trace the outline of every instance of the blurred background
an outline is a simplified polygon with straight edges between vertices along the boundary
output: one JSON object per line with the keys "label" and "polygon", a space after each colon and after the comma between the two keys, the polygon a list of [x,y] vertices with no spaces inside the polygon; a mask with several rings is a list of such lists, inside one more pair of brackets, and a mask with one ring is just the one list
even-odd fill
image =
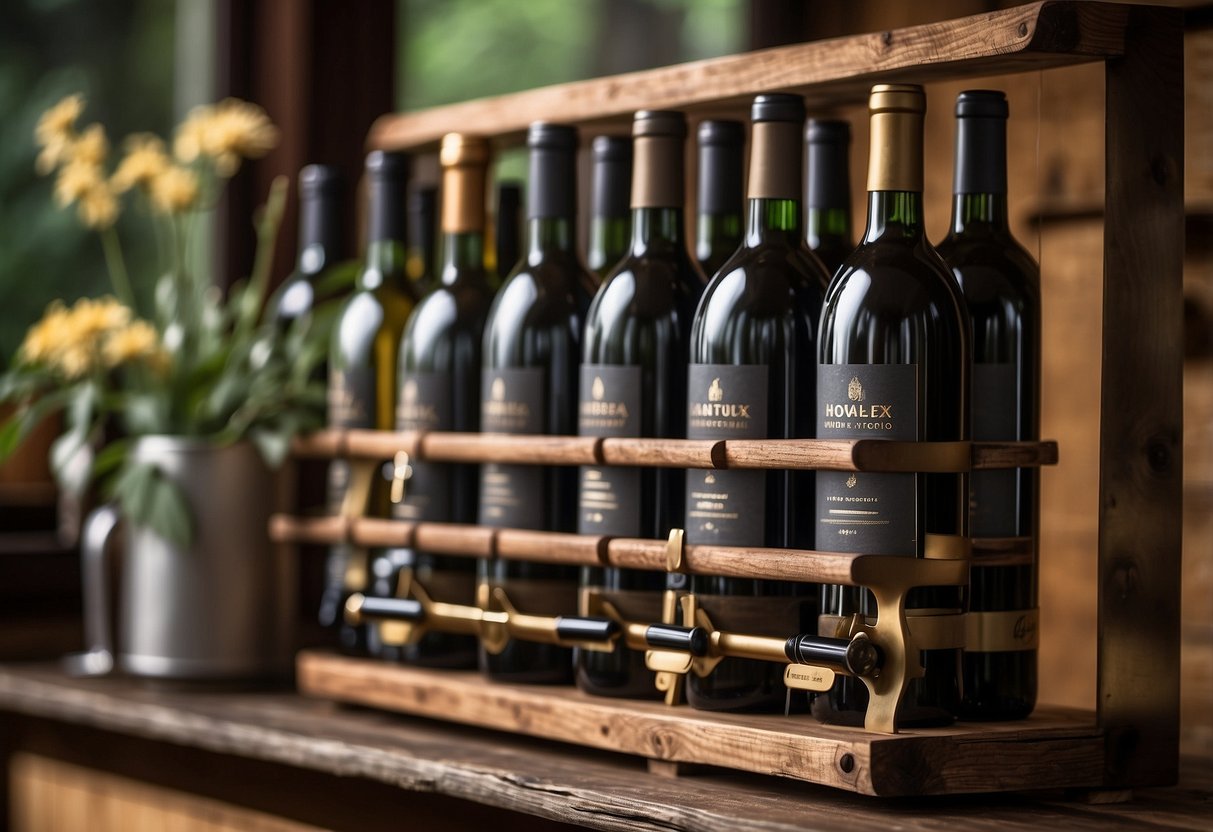
{"label": "blurred background", "polygon": [[[1015,5],[994,0],[924,0],[920,2],[821,0],[389,0],[5,0],[0,12],[0,238],[0,364],[9,360],[26,329],[52,299],[99,294],[108,286],[98,240],[51,200],[52,181],[34,174],[33,126],[42,111],[70,92],[83,91],[89,102],[82,123],[103,122],[115,143],[132,131],[167,133],[191,107],[232,95],[256,101],[283,130],[282,141],[268,157],[243,168],[228,191],[211,233],[216,279],[223,286],[249,271],[254,240],[249,217],[275,175],[293,176],[310,161],[337,164],[356,182],[371,123],[386,113],[793,42],[929,22]],[[1090,708],[1094,703],[1098,442],[1090,403],[1100,400],[1103,161],[1103,66],[1090,66],[929,86],[927,206],[931,239],[942,238],[950,210],[952,99],[961,88],[1005,88],[1011,101],[1011,219],[1017,236],[1042,262],[1045,327],[1044,436],[1060,440],[1062,465],[1045,473],[1042,545],[1042,701]],[[1201,2],[1185,4],[1186,174],[1185,318],[1173,330],[1185,342],[1184,748],[1213,753],[1213,318],[1213,10]],[[71,513],[59,510],[36,442],[0,475],[0,658],[49,654],[79,645],[78,582]],[[855,128],[852,169],[858,229],[867,137],[863,107],[848,102],[829,111],[850,118]],[[132,233],[126,216],[119,225],[135,275],[150,264],[149,242]],[[275,263],[277,280],[289,272],[294,250],[294,195]],[[523,176],[520,156],[505,153],[498,176]],[[10,626],[16,619],[41,621],[38,627]],[[351,211],[347,235],[355,240],[356,212]]]}

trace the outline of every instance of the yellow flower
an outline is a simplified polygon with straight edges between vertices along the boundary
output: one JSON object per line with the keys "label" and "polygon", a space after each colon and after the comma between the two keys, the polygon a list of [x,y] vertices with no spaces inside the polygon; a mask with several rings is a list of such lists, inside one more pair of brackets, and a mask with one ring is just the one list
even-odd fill
{"label": "yellow flower", "polygon": [[129,363],[139,361],[158,369],[167,365],[168,356],[160,341],[159,335],[151,324],[143,320],[135,320],[123,328],[112,333],[104,343],[103,356],[107,367],[113,368]]}
{"label": "yellow flower", "polygon": [[84,162],[99,165],[105,161],[109,151],[109,143],[103,126],[97,122],[86,128],[68,147],[67,154],[71,161]]}
{"label": "yellow flower", "polygon": [[68,158],[72,142],[70,136],[56,136],[47,141],[37,157],[35,168],[40,175],[47,175],[53,171]]}
{"label": "yellow flower", "polygon": [[104,184],[104,175],[102,170],[98,165],[85,161],[79,161],[73,160],[62,168],[55,184],[55,198],[61,207],[65,207],[81,199],[91,191]]}
{"label": "yellow flower", "polygon": [[150,181],[150,193],[153,203],[160,212],[172,214],[182,212],[194,206],[199,194],[199,183],[196,174],[189,169],[170,164]]}
{"label": "yellow flower", "polygon": [[33,364],[50,363],[53,357],[71,337],[70,314],[61,301],[54,301],[48,307],[43,317],[29,329],[18,351],[22,361]]}
{"label": "yellow flower", "polygon": [[115,223],[119,213],[119,208],[116,196],[108,184],[101,182],[81,196],[78,208],[79,217],[86,227],[94,229],[107,229]]}
{"label": "yellow flower", "polygon": [[124,143],[126,154],[111,178],[111,185],[116,193],[123,193],[134,187],[150,188],[153,181],[168,169],[170,161],[166,153],[163,141],[153,134],[143,133],[129,136]]}
{"label": "yellow flower", "polygon": [[20,356],[24,362],[44,365],[56,370],[69,379],[79,378],[91,372],[100,365],[103,344],[114,332],[123,330],[131,322],[131,310],[111,296],[95,300],[82,299],[69,309],[57,301],[51,304],[41,320],[30,329],[20,348]]}
{"label": "yellow flower", "polygon": [[192,162],[201,157],[210,158],[219,176],[230,177],[238,169],[241,158],[260,158],[275,146],[278,139],[278,132],[261,107],[240,100],[229,98],[217,104],[194,108],[179,127],[174,144],[174,155],[182,162]]}
{"label": "yellow flower", "polygon": [[95,299],[86,298],[79,300],[70,312],[71,324],[81,339],[91,341],[125,327],[130,323],[132,315],[130,308],[110,295]]}
{"label": "yellow flower", "polygon": [[84,109],[84,97],[78,93],[66,97],[41,115],[35,129],[35,136],[40,146],[46,147],[57,142],[61,143],[70,138],[75,128],[75,123]]}

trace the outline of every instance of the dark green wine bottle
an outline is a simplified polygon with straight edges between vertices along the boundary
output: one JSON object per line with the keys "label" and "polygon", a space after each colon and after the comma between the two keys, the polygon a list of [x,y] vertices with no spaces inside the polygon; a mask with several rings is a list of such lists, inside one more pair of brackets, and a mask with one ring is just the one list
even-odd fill
{"label": "dark green wine bottle", "polygon": [[618,136],[598,136],[592,142],[592,167],[591,220],[586,264],[600,279],[605,278],[627,253],[631,228],[630,205],[630,194],[632,183],[633,146],[630,138]]}
{"label": "dark green wine bottle", "polygon": [[521,257],[521,239],[523,227],[522,184],[515,181],[498,182],[496,189],[496,197],[493,221],[493,238],[492,261],[490,267],[490,278],[495,281],[498,274],[509,274],[518,263]]}
{"label": "dark green wine bottle", "polygon": [[[957,134],[952,225],[939,250],[961,285],[972,321],[972,434],[975,441],[1034,441],[1039,439],[1041,336],[1040,281],[1038,265],[1010,233],[1007,212],[1006,127],[1008,107],[1004,93],[993,91],[962,91],[956,102]],[[983,566],[978,558],[970,572],[969,616],[983,619],[983,644],[968,645],[964,653],[961,716],[971,719],[1016,719],[1026,717],[1035,707],[1037,680],[1037,588],[1039,485],[1038,468],[976,472],[970,476],[970,534],[975,538],[1018,538],[1023,552],[1017,565]]]}
{"label": "dark green wine bottle", "polygon": [[849,168],[850,126],[848,122],[810,119],[805,130],[807,154],[806,240],[809,249],[815,253],[832,275],[854,248],[851,226],[851,202]]}
{"label": "dark green wine bottle", "polygon": [[[872,135],[868,182],[868,225],[857,249],[846,259],[831,282],[822,314],[817,382],[817,436],[834,439],[877,438],[912,441],[960,441],[968,439],[969,321],[959,289],[946,265],[925,237],[922,189],[924,95],[921,87],[910,85],[876,85],[870,96]],[[924,557],[928,535],[967,535],[967,475],[818,472],[816,497],[817,547],[824,551]],[[904,725],[947,724],[959,705],[959,649],[923,650],[926,676],[912,681],[898,715]],[[814,698],[813,713],[823,721],[845,723],[862,722],[868,692],[852,678],[842,676],[832,692]],[[851,588],[828,588],[825,615],[875,614],[864,591]],[[962,603],[956,588],[927,588],[911,591],[906,607],[958,612]],[[837,635],[827,626],[822,635]]]}
{"label": "dark green wine bottle", "polygon": [[[403,155],[374,151],[366,159],[367,190],[370,204],[365,258],[355,292],[345,303],[334,326],[329,359],[328,420],[331,427],[389,430],[394,428],[399,341],[407,319],[415,303],[405,269],[404,227],[405,189],[408,161]],[[365,646],[365,630],[344,624],[343,609],[348,593],[366,588],[369,566],[367,551],[342,544],[330,552],[320,615],[321,625],[337,630],[342,648],[360,652]],[[388,517],[391,466],[385,466],[375,474],[366,516]],[[332,511],[339,511],[349,480],[351,467],[339,459],[329,466],[329,502]]]}
{"label": "dark green wine bottle", "polygon": [[698,264],[705,277],[711,278],[737,250],[745,232],[743,220],[743,153],[745,141],[744,125],[734,121],[708,120],[700,123],[697,133],[698,147],[697,229],[695,252]]}
{"label": "dark green wine bottle", "polygon": [[[694,439],[750,439],[810,437],[813,429],[815,336],[827,277],[823,266],[803,245],[800,203],[804,106],[799,95],[761,95],[754,100],[746,233],[742,246],[713,276],[697,309],[692,328],[688,377],[688,437]],[[812,501],[813,478],[810,472],[723,470],[690,470],[686,477],[686,542],[694,544],[812,548],[814,526],[803,507]],[[774,581],[695,576],[690,585],[717,628],[740,633],[788,637],[812,625],[816,611],[809,586]],[[687,686],[689,703],[704,709],[774,710],[785,707],[782,665],[731,657],[722,661],[708,677],[691,676]]]}
{"label": "dark green wine bottle", "polygon": [[421,297],[433,288],[436,282],[438,268],[437,255],[438,225],[437,219],[438,201],[438,189],[430,185],[420,185],[409,189],[407,207],[407,274],[417,297]]}
{"label": "dark green wine bottle", "polygon": [[[530,167],[526,253],[495,297],[484,332],[481,431],[498,433],[570,435],[576,432],[576,401],[582,325],[589,298],[585,289],[593,284],[575,252],[576,161],[577,133],[571,126],[535,122],[528,132]],[[576,527],[577,473],[575,468],[490,464],[482,466],[478,521],[485,526],[571,531]],[[577,568],[506,560],[480,561],[478,594],[484,605],[497,606],[492,593],[500,588],[519,611],[537,615],[568,615],[577,609]],[[556,683],[572,681],[572,657],[570,649],[524,641],[509,641],[499,654],[481,648],[481,667],[491,678],[519,682]]]}
{"label": "dark green wine bottle", "polygon": [[342,185],[340,171],[335,166],[309,165],[301,169],[298,178],[299,210],[298,255],[295,268],[271,301],[269,319],[279,326],[286,327],[296,320],[312,312],[318,304],[336,298],[336,288],[326,285],[325,277],[343,258],[341,197]]}
{"label": "dark green wine bottle", "polygon": [[[584,436],[685,437],[686,373],[690,324],[705,283],[687,250],[684,228],[683,151],[687,135],[686,117],[677,112],[641,111],[634,119],[635,162],[632,195],[631,249],[601,285],[587,314],[580,381],[579,433]],[[665,468],[582,467],[578,527],[579,533],[623,537],[664,538],[672,527],[682,527],[685,475],[681,470]],[[657,697],[654,674],[646,669],[643,654],[620,645],[611,653],[577,651],[577,683],[584,691],[605,696]],[[659,573],[630,570],[586,568],[582,576],[582,588],[601,592],[629,621],[660,622],[665,577]]]}
{"label": "dark green wine bottle", "polygon": [[[422,300],[410,317],[401,342],[396,429],[404,431],[445,431],[474,432],[479,430],[481,353],[484,324],[493,295],[484,265],[485,193],[489,146],[483,137],[449,133],[443,140],[439,157],[443,168],[442,259],[438,285]],[[438,464],[399,457],[394,460],[393,516],[404,521],[475,523],[479,480],[477,466]],[[386,553],[387,564],[376,563],[376,580],[388,576],[383,588],[394,594],[400,571],[418,581],[436,602],[475,604],[475,562],[470,559],[437,555],[408,547]],[[473,637],[432,631],[402,650],[402,659],[415,664],[446,667],[476,667],[478,641]]]}

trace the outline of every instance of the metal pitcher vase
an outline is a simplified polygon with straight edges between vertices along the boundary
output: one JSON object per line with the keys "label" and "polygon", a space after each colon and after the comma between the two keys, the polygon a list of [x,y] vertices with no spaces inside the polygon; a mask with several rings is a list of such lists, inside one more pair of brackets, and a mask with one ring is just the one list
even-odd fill
{"label": "metal pitcher vase", "polygon": [[[288,505],[290,477],[272,473],[249,442],[220,446],[198,439],[169,436],[149,436],[138,439],[130,450],[137,461],[152,463],[181,489],[193,514],[193,544],[180,548],[149,529],[122,521],[115,506],[98,507],[86,520],[81,534],[87,652],[69,658],[69,668],[83,674],[107,674],[115,665],[128,674],[156,679],[222,681],[250,681],[285,676],[291,667],[297,590],[295,560],[284,547],[270,543],[267,531],[270,515]],[[120,524],[124,541],[117,598],[118,626],[115,641],[107,550]]]}

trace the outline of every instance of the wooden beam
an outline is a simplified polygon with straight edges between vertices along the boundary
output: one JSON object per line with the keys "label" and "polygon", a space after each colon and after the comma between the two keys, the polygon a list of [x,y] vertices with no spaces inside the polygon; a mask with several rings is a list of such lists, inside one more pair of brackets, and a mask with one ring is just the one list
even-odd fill
{"label": "wooden beam", "polygon": [[1106,785],[1116,787],[1172,784],[1178,771],[1182,493],[1182,403],[1183,110],[1182,11],[1170,9],[1135,7],[1130,12],[1124,57],[1106,63],[1106,217],[1104,233],[1104,298],[1099,500],[1098,716],[1108,735]]}

